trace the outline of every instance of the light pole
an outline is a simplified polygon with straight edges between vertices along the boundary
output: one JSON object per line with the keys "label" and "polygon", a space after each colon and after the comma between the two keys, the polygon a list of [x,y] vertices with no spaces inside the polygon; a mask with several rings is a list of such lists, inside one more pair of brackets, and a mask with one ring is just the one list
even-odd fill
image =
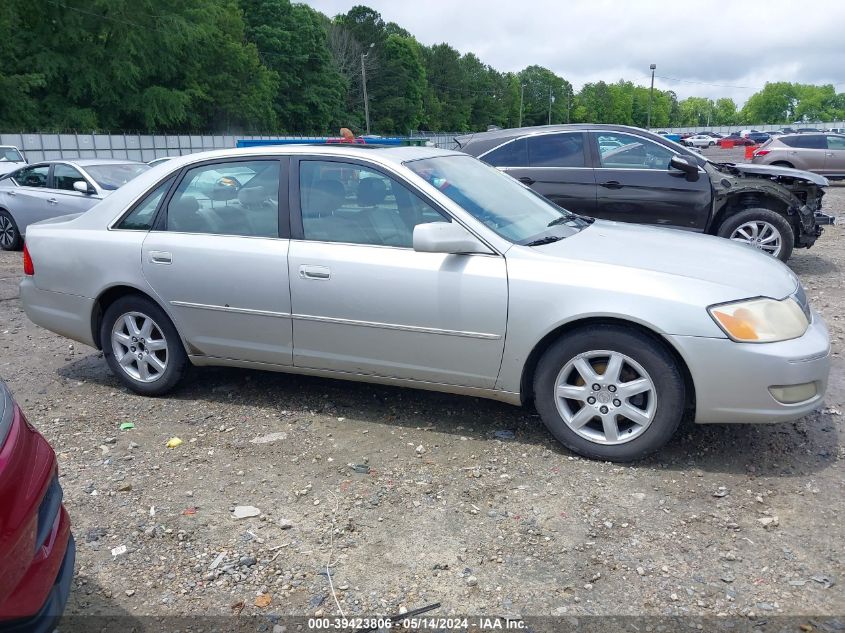
{"label": "light pole", "polygon": [[374,43],[371,43],[368,52],[361,54],[361,64],[362,80],[365,116],[366,135],[370,135],[370,124],[369,107],[367,89],[365,59],[370,53],[372,48],[374,47]]}
{"label": "light pole", "polygon": [[554,101],[554,97],[552,93],[552,87],[550,83],[549,88],[549,95],[548,118],[548,125],[551,125],[551,115],[552,105]]}
{"label": "light pole", "polygon": [[650,64],[651,76],[651,85],[649,95],[648,107],[647,112],[647,124],[646,128],[650,130],[650,121],[652,105],[653,94],[654,84],[654,79],[656,64]]}
{"label": "light pole", "polygon": [[523,117],[524,93],[524,84],[520,84],[520,101],[519,118],[519,122],[518,127],[520,128],[522,127]]}

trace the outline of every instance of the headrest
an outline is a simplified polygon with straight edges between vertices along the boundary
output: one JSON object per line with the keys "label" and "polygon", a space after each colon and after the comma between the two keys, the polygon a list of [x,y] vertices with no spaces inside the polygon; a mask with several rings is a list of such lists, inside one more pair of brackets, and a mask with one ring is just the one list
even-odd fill
{"label": "headrest", "polygon": [[264,202],[267,198],[265,188],[261,186],[253,186],[240,189],[237,196],[240,203],[245,206],[257,206]]}
{"label": "headrest", "polygon": [[339,180],[333,179],[320,179],[310,189],[307,196],[306,208],[303,208],[303,212],[307,215],[314,216],[326,216],[330,215],[337,209],[341,207],[345,199],[345,189],[343,185]]}
{"label": "headrest", "polygon": [[360,180],[358,189],[357,200],[359,206],[368,207],[376,206],[384,201],[387,194],[387,189],[383,180],[379,178],[371,177]]}

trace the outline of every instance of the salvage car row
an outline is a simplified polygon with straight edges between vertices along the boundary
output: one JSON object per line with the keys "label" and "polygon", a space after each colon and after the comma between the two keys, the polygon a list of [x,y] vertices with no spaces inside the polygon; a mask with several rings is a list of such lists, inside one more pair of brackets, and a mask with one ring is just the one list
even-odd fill
{"label": "salvage car row", "polygon": [[[685,416],[698,423],[789,421],[810,413],[823,403],[830,365],[830,342],[825,322],[810,305],[800,281],[783,263],[794,246],[810,246],[818,238],[825,178],[788,168],[712,163],[696,153],[645,131],[617,126],[555,126],[484,133],[459,139],[463,152],[427,148],[354,145],[256,147],[183,156],[143,170],[113,162],[126,177],[87,211],[62,206],[59,216],[26,225],[20,301],[32,322],[102,351],[106,363],[127,388],[147,396],[164,395],[178,385],[190,367],[219,365],[312,375],[472,395],[536,408],[550,433],[571,450],[591,458],[624,462],[638,459],[664,446]],[[0,442],[0,496],[27,510],[13,522],[0,525],[0,562],[13,555],[21,573],[0,580],[0,618],[29,616],[50,618],[66,599],[73,548],[52,455],[4,393]],[[79,162],[66,190],[93,199],[89,186],[105,186]],[[27,188],[26,172],[38,164],[14,172],[0,183],[5,193]],[[24,613],[13,599],[34,577],[40,583]],[[26,442],[38,447],[35,472],[24,472]],[[46,185],[62,184],[52,163],[44,173]],[[23,477],[34,481],[24,492],[8,486]],[[642,222],[684,230],[668,230],[631,223]]]}

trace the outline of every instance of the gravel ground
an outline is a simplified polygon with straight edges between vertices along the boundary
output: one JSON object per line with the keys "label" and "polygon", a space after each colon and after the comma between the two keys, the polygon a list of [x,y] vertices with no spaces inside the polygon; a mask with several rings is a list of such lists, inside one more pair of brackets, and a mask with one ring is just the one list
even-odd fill
{"label": "gravel ground", "polygon": [[[789,425],[685,426],[666,449],[642,463],[623,466],[580,459],[554,443],[534,412],[484,400],[296,376],[225,369],[194,370],[187,384],[167,399],[144,399],[122,388],[95,351],[38,328],[27,320],[17,299],[20,253],[0,253],[0,370],[33,423],[49,439],[59,455],[61,479],[78,544],[76,576],[68,610],[69,614],[187,615],[218,614],[372,615],[442,601],[438,614],[553,615],[828,615],[845,613],[843,418],[845,395],[845,290],[842,286],[845,228],[830,227],[812,250],[797,250],[791,263],[831,328],[834,353],[827,408]],[[845,186],[830,188],[826,207],[845,217]],[[254,506],[261,514],[236,520],[235,506]],[[331,566],[336,603],[324,571]],[[184,440],[176,449],[165,446],[172,436]]]}

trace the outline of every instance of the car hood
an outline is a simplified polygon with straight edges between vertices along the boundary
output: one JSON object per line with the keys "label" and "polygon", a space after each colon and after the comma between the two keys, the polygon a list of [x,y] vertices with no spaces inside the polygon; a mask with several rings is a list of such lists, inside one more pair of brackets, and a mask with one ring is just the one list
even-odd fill
{"label": "car hood", "polygon": [[812,172],[779,166],[752,164],[735,164],[730,167],[741,173],[745,174],[765,176],[780,176],[806,180],[820,186],[828,186],[829,182],[826,178]]}
{"label": "car hood", "polygon": [[3,175],[9,173],[26,165],[26,163],[22,162],[12,162],[2,161],[0,164],[0,175]]}
{"label": "car hood", "polygon": [[746,245],[735,243],[723,238],[676,230],[597,220],[590,226],[576,234],[548,245],[528,247],[541,253],[579,261],[651,271],[661,274],[684,278],[690,281],[689,292],[695,292],[694,282],[704,282],[722,287],[725,300],[762,296],[781,299],[793,293],[798,285],[798,280],[794,273],[783,263]]}

